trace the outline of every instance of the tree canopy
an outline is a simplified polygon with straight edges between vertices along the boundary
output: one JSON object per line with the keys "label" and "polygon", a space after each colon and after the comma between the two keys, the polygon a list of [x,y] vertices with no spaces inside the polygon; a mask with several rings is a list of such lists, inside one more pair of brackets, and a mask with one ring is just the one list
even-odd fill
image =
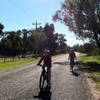
{"label": "tree canopy", "polygon": [[3,28],[4,30],[4,25],[0,23],[0,33],[1,35]]}
{"label": "tree canopy", "polygon": [[66,51],[66,49],[65,51],[67,45],[66,45],[65,41],[67,40],[65,39],[63,34],[54,33],[54,25],[52,24],[46,24],[43,28],[42,26],[38,28],[36,29],[38,30],[30,30],[24,29],[16,31],[12,31],[4,32],[5,33],[5,37],[2,37],[0,41],[0,55],[9,56],[13,56],[22,55],[22,57],[25,57],[27,53],[30,54],[38,54],[40,55],[43,51],[45,49],[49,49],[52,55],[56,53],[62,53]]}
{"label": "tree canopy", "polygon": [[100,0],[63,0],[65,1],[61,3],[61,9],[56,11],[54,15],[53,16],[53,20],[56,21],[60,21],[65,24],[65,25],[69,27],[69,29],[75,33],[79,38],[87,38],[91,40],[95,41],[95,42],[100,49]]}

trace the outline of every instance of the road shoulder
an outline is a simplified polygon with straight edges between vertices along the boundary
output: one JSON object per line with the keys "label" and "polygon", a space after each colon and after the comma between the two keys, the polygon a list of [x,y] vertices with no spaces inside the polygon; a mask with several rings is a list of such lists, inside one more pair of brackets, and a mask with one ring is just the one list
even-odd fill
{"label": "road shoulder", "polygon": [[93,97],[93,100],[100,100],[100,93],[96,88],[96,84],[91,78],[88,73],[85,73],[87,84],[88,82],[88,85]]}

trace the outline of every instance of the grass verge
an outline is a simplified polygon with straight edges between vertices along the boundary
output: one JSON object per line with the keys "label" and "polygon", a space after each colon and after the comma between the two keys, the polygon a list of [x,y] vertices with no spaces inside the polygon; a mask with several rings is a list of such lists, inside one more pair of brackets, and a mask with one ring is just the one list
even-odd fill
{"label": "grass verge", "polygon": [[[1,58],[0,59],[0,71],[3,71],[16,68],[19,67],[21,67],[25,65],[34,63],[38,61],[40,59],[38,58],[39,59],[31,58],[24,58],[26,59],[22,58],[17,58],[17,56],[14,60],[13,62],[12,59],[13,58],[6,58],[6,62],[4,64],[3,60],[5,59]],[[66,54],[59,54],[52,57],[57,57],[65,55]]]}
{"label": "grass verge", "polygon": [[16,59],[14,62],[10,61],[8,61],[4,63],[0,63],[0,71],[8,70],[14,68],[23,66],[27,64],[32,64],[32,63],[37,61],[37,59],[33,58],[27,58],[23,59],[25,58],[19,58],[21,59]]}
{"label": "grass verge", "polygon": [[100,55],[96,56],[89,56],[86,54],[81,53],[80,56],[80,61],[82,61],[84,66],[84,69],[94,81],[96,84],[97,91],[98,89],[100,92]]}

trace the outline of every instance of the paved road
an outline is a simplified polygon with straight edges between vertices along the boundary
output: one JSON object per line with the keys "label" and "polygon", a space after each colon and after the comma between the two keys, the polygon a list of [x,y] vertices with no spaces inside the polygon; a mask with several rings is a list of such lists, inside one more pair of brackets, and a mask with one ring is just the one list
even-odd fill
{"label": "paved road", "polygon": [[4,72],[0,72],[0,100],[92,100],[91,95],[86,82],[85,79],[83,72],[79,71],[81,70],[77,70],[75,71],[79,74],[73,73],[73,75],[70,71],[69,64],[68,66],[68,61],[66,61],[67,56],[62,56],[64,57],[60,57],[53,59],[52,76],[52,91],[46,92],[47,91],[43,91],[41,92],[38,87],[39,78],[41,70],[42,69],[34,64],[24,67],[19,68],[12,70]]}

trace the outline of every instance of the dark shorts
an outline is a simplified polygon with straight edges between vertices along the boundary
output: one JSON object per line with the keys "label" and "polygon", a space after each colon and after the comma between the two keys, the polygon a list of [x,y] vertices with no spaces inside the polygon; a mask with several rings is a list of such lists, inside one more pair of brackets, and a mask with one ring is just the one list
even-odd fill
{"label": "dark shorts", "polygon": [[73,65],[71,66],[75,65],[74,59],[70,59],[70,65]]}

